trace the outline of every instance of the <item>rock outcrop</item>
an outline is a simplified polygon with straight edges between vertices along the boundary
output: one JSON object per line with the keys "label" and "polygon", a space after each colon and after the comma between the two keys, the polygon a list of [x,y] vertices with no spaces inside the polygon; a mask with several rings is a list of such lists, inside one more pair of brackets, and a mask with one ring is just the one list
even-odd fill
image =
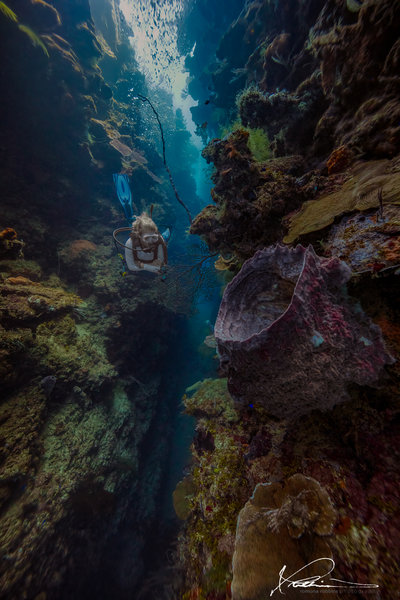
{"label": "rock outcrop", "polygon": [[[271,230],[281,239],[281,228],[289,225],[288,244],[294,241],[292,217],[287,222],[281,218],[300,208],[302,202],[323,199],[331,192],[347,196],[346,180],[353,175],[348,170],[356,160],[363,160],[357,170],[368,170],[371,159],[395,159],[400,150],[399,117],[399,79],[397,70],[399,7],[397,3],[373,0],[357,3],[359,11],[350,10],[347,2],[315,0],[306,8],[296,0],[285,2],[252,2],[231,26],[222,39],[217,54],[219,61],[218,67],[206,67],[214,70],[213,87],[215,111],[225,108],[225,114],[231,115],[224,132],[229,134],[222,141],[212,140],[204,154],[216,167],[213,197],[217,207],[208,207],[196,218],[192,231],[203,236],[207,243],[224,253],[233,252],[243,258],[249,258],[251,243],[255,249],[271,243]],[[274,157],[287,157],[300,154],[304,160],[288,190],[285,184],[285,171],[271,161],[263,161],[262,172],[273,176],[254,180],[254,163],[249,169],[232,161],[232,153],[222,162],[216,149],[235,144],[237,134],[231,132],[240,125],[251,130],[261,129],[267,134]],[[371,181],[368,192],[377,191],[381,184]],[[347,211],[364,210],[355,202]],[[244,40],[239,53],[236,42],[239,38]],[[237,223],[253,224],[240,230]],[[236,110],[240,119],[240,124],[234,123]],[[237,190],[236,196],[232,197],[233,185]],[[227,241],[221,242],[224,233]]]}

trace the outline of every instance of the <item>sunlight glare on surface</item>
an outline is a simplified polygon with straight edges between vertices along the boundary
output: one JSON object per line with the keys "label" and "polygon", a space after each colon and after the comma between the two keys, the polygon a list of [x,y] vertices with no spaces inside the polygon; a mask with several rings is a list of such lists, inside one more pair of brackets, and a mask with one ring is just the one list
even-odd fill
{"label": "sunlight glare on surface", "polygon": [[131,42],[135,52],[135,57],[141,72],[145,75],[147,84],[150,88],[162,89],[172,94],[173,109],[181,109],[187,129],[192,135],[192,141],[196,146],[201,147],[201,140],[195,133],[195,125],[192,120],[190,107],[198,104],[188,93],[187,86],[188,73],[185,69],[184,64],[185,57],[179,53],[177,41],[179,23],[190,0],[119,0],[121,10],[129,27],[132,31]]}
{"label": "sunlight glare on surface", "polygon": [[185,0],[120,0],[120,8],[133,34],[131,41],[134,48],[137,62],[140,69],[145,75],[148,83],[172,91],[177,75],[182,69],[181,57],[177,48],[178,22],[184,10]]}
{"label": "sunlight glare on surface", "polygon": [[[133,34],[130,39],[135,52],[135,56],[140,70],[146,77],[147,84],[152,87],[164,89],[172,94],[174,109],[181,108],[187,128],[194,135],[195,126],[191,118],[190,107],[198,103],[187,93],[187,80],[188,74],[183,66],[185,57],[180,55],[177,44],[178,32],[178,23],[189,0],[120,0],[120,8]],[[195,134],[193,140],[195,144],[201,143]]]}

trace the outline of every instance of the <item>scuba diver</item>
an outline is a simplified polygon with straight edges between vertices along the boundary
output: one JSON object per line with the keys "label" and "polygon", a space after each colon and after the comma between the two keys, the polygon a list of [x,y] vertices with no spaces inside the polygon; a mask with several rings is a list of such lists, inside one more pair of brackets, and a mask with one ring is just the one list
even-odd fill
{"label": "scuba diver", "polygon": [[[124,257],[120,253],[119,255],[125,263],[128,270],[134,272],[145,270],[155,273],[160,273],[166,264],[168,259],[167,246],[171,233],[171,229],[167,228],[165,232],[161,235],[156,225],[152,219],[152,206],[149,215],[145,212],[138,216],[133,215],[131,191],[129,185],[129,179],[127,175],[121,174],[114,174],[113,176],[117,194],[122,206],[128,222],[132,223],[131,227],[127,227],[116,229],[113,233],[114,242],[125,250]],[[129,231],[129,237],[122,242],[118,239],[118,235]],[[125,275],[126,271],[122,274]]]}
{"label": "scuba diver", "polygon": [[167,264],[167,248],[166,243],[162,235],[160,234],[156,225],[150,216],[143,212],[133,223],[129,237],[125,244],[125,260],[129,270],[134,271],[144,270],[151,271],[156,273],[160,272],[162,267]]}

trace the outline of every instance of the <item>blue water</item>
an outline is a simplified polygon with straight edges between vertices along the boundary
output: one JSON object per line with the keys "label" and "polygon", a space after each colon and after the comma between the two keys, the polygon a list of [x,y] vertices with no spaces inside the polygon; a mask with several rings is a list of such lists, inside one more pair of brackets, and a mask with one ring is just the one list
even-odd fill
{"label": "blue water", "polygon": [[[146,595],[143,591],[154,576],[156,580],[168,563],[169,551],[173,550],[182,522],[178,520],[174,510],[172,496],[177,483],[183,479],[191,462],[190,446],[195,432],[195,419],[183,413],[182,397],[187,387],[202,379],[217,377],[218,361],[214,350],[204,345],[205,338],[212,333],[220,302],[221,284],[215,271],[213,285],[200,288],[193,305],[193,311],[190,317],[183,319],[178,336],[179,342],[170,357],[169,363],[164,365],[166,396],[165,401],[169,401],[168,424],[171,432],[168,461],[158,500],[158,521],[147,541],[147,545],[144,554],[145,567],[142,580],[139,586],[144,600],[154,598],[154,590],[150,590]],[[198,245],[200,240],[194,236],[182,234],[187,228],[184,212],[182,208],[181,218],[174,230],[174,234],[169,247],[169,255],[173,263],[182,259],[182,253],[186,255],[186,259],[190,264],[190,253],[194,246]],[[193,166],[192,174],[196,184],[196,197],[197,205],[190,205],[196,215],[209,201],[210,181],[204,160],[197,149],[198,157]],[[149,447],[158,442],[150,437]],[[170,168],[174,173],[174,161],[170,162]]]}
{"label": "blue water", "polygon": [[210,331],[210,324],[215,322],[219,296],[217,292],[209,299],[203,299],[197,303],[197,313],[191,317],[186,330],[186,335],[182,347],[182,362],[178,367],[178,373],[177,388],[178,396],[175,413],[172,420],[173,435],[169,465],[169,471],[163,494],[164,498],[162,512],[165,519],[174,518],[174,511],[172,501],[172,493],[178,483],[182,478],[186,467],[190,462],[190,445],[193,438],[195,427],[195,420],[182,412],[183,407],[179,399],[183,396],[185,389],[197,381],[209,377],[216,377],[217,362],[212,351],[205,353],[199,352],[199,348]]}
{"label": "blue water", "polygon": [[[174,518],[174,511],[172,501],[172,493],[177,483],[181,480],[190,461],[190,445],[192,441],[195,429],[195,419],[184,414],[181,399],[187,387],[204,378],[217,376],[217,362],[215,352],[204,345],[205,337],[212,333],[220,302],[220,285],[215,272],[215,287],[201,290],[195,303],[193,313],[186,323],[185,333],[180,350],[181,363],[177,367],[177,376],[176,387],[178,399],[172,421],[173,435],[169,465],[169,471],[163,492],[163,503],[162,512],[165,519]],[[201,156],[199,148],[195,146],[197,154],[197,160],[193,166],[192,174],[196,184],[198,204],[194,206],[196,215],[209,201],[211,184],[205,160]],[[192,236],[187,238],[183,248],[189,251],[193,244],[199,243],[199,239]]]}

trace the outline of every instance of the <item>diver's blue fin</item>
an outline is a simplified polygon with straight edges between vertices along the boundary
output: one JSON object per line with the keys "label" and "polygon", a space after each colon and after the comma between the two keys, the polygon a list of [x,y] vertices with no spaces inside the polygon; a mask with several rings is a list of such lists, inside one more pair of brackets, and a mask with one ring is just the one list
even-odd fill
{"label": "diver's blue fin", "polygon": [[171,237],[172,231],[172,229],[169,225],[163,232],[162,234],[161,234],[165,242],[168,243]]}
{"label": "diver's blue fin", "polygon": [[133,219],[132,196],[129,184],[129,177],[125,174],[113,174],[113,178],[116,189],[117,194],[123,208],[127,220],[131,222]]}

